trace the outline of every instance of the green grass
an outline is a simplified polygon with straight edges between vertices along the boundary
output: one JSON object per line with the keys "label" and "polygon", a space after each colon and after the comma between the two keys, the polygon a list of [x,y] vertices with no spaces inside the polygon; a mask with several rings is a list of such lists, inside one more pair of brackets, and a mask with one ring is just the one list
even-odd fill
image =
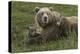
{"label": "green grass", "polygon": [[24,2],[12,2],[12,3],[11,7],[12,5],[11,13],[11,30],[12,44],[12,52],[23,52],[38,51],[44,51],[48,50],[46,51],[51,50],[59,50],[70,49],[74,49],[78,48],[78,44],[77,35],[76,36],[73,32],[68,38],[64,38],[56,41],[52,41],[48,43],[46,43],[39,45],[34,44],[36,45],[30,45],[26,44],[27,38],[26,24],[27,25],[29,25],[34,23],[35,14],[36,14],[34,10],[36,6],[37,7],[53,7],[54,10],[59,12],[64,16],[73,16],[73,15],[77,16],[77,12],[79,12],[77,10],[78,6],[74,5],[69,5],[55,4],[50,4],[36,3],[32,3],[28,2],[30,3]]}

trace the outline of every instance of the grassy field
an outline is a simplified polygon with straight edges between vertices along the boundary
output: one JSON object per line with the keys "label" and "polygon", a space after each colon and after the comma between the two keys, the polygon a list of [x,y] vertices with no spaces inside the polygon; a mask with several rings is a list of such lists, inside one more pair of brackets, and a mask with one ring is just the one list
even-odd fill
{"label": "grassy field", "polygon": [[61,50],[70,49],[74,49],[78,48],[78,41],[77,36],[73,33],[69,36],[67,37],[69,38],[63,38],[59,40],[55,41],[50,41],[52,42],[42,44],[40,45],[35,45],[37,44],[33,45],[30,45],[26,44],[27,39],[27,35],[26,26],[34,23],[35,14],[36,14],[34,10],[34,8],[38,6],[39,7],[53,7],[54,10],[59,12],[64,16],[70,16],[74,15],[77,16],[77,11],[78,13],[77,8],[79,8],[75,5],[68,5],[54,4],[48,4],[38,3],[34,3],[20,2],[12,2],[11,9],[12,7],[11,12],[11,35],[12,39],[11,37],[12,41],[11,45],[12,47],[12,52],[26,52],[35,51],[39,51],[54,50]]}

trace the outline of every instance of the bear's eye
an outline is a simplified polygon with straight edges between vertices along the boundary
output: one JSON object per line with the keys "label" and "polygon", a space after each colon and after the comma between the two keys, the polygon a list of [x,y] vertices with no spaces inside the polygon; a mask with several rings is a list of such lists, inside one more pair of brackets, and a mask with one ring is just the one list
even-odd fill
{"label": "bear's eye", "polygon": [[49,15],[49,13],[46,14]]}

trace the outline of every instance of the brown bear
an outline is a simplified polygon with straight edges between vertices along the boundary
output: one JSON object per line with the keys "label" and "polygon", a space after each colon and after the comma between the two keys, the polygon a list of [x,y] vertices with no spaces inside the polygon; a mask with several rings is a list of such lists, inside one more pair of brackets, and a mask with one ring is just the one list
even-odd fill
{"label": "brown bear", "polygon": [[48,8],[49,7],[45,7],[41,8],[37,7],[35,9],[36,13],[35,20],[38,26],[40,26],[42,29],[41,36],[44,42],[51,40],[55,40],[61,36],[69,36],[70,33],[74,31],[75,31],[78,36],[78,20],[76,16],[67,17],[61,16],[62,15],[58,12],[54,11],[52,7]]}
{"label": "brown bear", "polygon": [[72,16],[70,17],[64,17],[59,19],[61,19],[59,28],[60,28],[61,35],[64,36],[68,36],[73,32],[75,32],[76,35],[78,35],[78,20],[77,16]]}
{"label": "brown bear", "polygon": [[41,8],[37,7],[35,8],[36,14],[35,19],[36,23],[39,23],[36,25],[40,25],[39,26],[44,28],[45,27],[49,24],[47,23],[52,23],[53,20],[55,23],[55,20],[57,24],[60,20],[61,16],[62,15],[58,12],[53,10],[53,8],[51,7],[47,8],[49,7],[45,7]]}
{"label": "brown bear", "polygon": [[35,18],[36,22],[37,24],[38,22],[38,24],[42,29],[41,36],[43,40],[43,42],[50,41],[51,40],[55,40],[59,37],[57,36],[61,36],[59,35],[60,33],[59,26],[57,25],[57,21],[58,21],[61,15],[59,15],[61,14],[55,11],[52,11],[54,10],[50,7],[51,8],[45,7],[41,8],[37,7],[35,8],[36,14]]}
{"label": "brown bear", "polygon": [[30,44],[36,44],[34,43],[39,44],[41,43],[41,42],[40,29],[35,26],[35,24],[30,24],[32,25],[27,26],[27,43]]}

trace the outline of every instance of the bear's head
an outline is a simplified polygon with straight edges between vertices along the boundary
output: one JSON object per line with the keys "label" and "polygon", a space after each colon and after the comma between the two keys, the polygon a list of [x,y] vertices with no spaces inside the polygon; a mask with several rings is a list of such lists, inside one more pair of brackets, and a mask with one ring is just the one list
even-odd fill
{"label": "bear's head", "polygon": [[54,17],[54,16],[52,12],[53,8],[51,6],[50,8],[46,7],[41,8],[37,7],[35,8],[36,14],[36,15],[35,19],[39,25],[40,26],[44,28],[54,21],[56,20],[52,18]]}

